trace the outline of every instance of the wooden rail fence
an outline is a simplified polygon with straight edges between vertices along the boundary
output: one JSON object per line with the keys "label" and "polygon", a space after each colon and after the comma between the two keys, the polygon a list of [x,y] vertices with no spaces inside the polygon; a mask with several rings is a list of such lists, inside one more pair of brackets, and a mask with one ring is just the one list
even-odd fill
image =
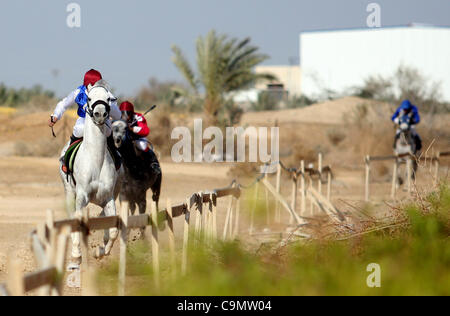
{"label": "wooden rail fence", "polygon": [[[27,292],[38,289],[40,295],[61,295],[64,276],[67,247],[70,233],[81,232],[83,260],[79,274],[80,287],[85,295],[91,278],[88,262],[88,246],[90,232],[115,227],[119,229],[120,246],[118,295],[125,295],[126,281],[127,241],[129,230],[151,226],[151,237],[152,259],[155,287],[160,287],[159,244],[158,230],[168,229],[169,254],[171,267],[171,274],[174,279],[179,272],[176,265],[175,248],[174,218],[183,217],[184,227],[180,274],[186,274],[188,269],[188,247],[193,244],[188,239],[194,237],[194,245],[200,241],[211,243],[219,238],[217,222],[217,199],[229,197],[221,240],[235,239],[240,230],[240,198],[243,190],[247,188],[234,181],[229,187],[192,194],[184,203],[172,205],[169,199],[166,203],[166,208],[158,211],[154,202],[151,203],[150,214],[129,215],[127,203],[122,203],[117,216],[103,217],[90,217],[86,208],[80,218],[55,221],[53,211],[47,211],[46,222],[40,225],[31,234],[31,245],[39,271],[23,275],[20,263],[14,259],[9,262],[9,277],[6,285],[0,284],[0,295],[23,295]],[[298,169],[284,167],[281,162],[277,162],[276,185],[271,184],[266,172],[255,180],[255,205],[251,211],[250,235],[254,229],[254,216],[260,181],[266,190],[267,207],[270,193],[276,201],[275,222],[281,223],[280,205],[290,214],[290,224],[304,225],[315,209],[322,211],[334,221],[342,222],[346,219],[331,203],[331,190],[332,172],[329,166],[322,167],[322,156],[320,153],[318,161],[318,170],[311,165],[306,168],[303,160]],[[292,182],[291,204],[280,193],[282,168],[289,172]],[[297,200],[298,190],[301,194],[301,211],[297,213]],[[322,186],[325,182],[327,186],[327,196],[322,196]],[[310,202],[309,215],[306,206],[308,198]],[[269,212],[267,208],[267,222],[270,223]],[[299,191],[298,184],[299,177],[301,185]]]}
{"label": "wooden rail fence", "polygon": [[437,183],[439,178],[439,172],[440,162],[441,158],[450,156],[450,151],[446,152],[438,152],[436,156],[430,157],[426,156],[424,157],[417,157],[413,155],[408,153],[399,155],[379,156],[366,156],[364,160],[365,166],[365,201],[369,203],[370,197],[370,185],[371,163],[379,161],[386,161],[393,160],[393,169],[391,189],[391,198],[394,199],[396,198],[398,182],[398,168],[401,163],[406,163],[407,179],[407,190],[409,195],[412,190],[412,180],[413,168],[412,164],[414,159],[423,159],[432,163],[434,163],[434,182]]}

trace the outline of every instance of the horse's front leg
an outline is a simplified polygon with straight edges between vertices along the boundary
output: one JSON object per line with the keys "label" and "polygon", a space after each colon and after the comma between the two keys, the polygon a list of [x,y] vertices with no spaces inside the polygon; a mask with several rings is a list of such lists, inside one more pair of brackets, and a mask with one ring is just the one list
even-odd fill
{"label": "horse's front leg", "polygon": [[[118,236],[118,229],[115,227],[109,229],[107,233],[105,230],[105,234],[104,239],[105,245],[104,249],[100,249],[97,254],[98,254],[97,257],[101,257],[104,255],[109,255],[112,249],[114,243]],[[103,209],[105,216],[115,216],[116,214],[116,210],[115,201],[113,197],[111,197],[111,198],[107,203]]]}
{"label": "horse's front leg", "polygon": [[[82,255],[80,243],[81,236],[81,232],[75,232],[71,234],[72,242],[72,261],[70,267],[72,269],[78,269],[82,261]],[[75,212],[71,217],[81,220],[82,216],[82,210],[87,206],[88,202],[88,198],[86,192],[77,192],[76,196],[75,205]]]}

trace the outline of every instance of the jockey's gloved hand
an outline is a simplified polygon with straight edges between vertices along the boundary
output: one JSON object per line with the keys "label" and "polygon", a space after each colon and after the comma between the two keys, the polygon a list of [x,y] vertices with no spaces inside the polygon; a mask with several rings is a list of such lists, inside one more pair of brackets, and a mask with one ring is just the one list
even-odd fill
{"label": "jockey's gloved hand", "polygon": [[58,118],[54,116],[51,116],[49,120],[48,125],[49,127],[53,127],[56,123],[58,120]]}
{"label": "jockey's gloved hand", "polygon": [[394,123],[398,125],[400,122],[400,117],[398,117],[394,119]]}

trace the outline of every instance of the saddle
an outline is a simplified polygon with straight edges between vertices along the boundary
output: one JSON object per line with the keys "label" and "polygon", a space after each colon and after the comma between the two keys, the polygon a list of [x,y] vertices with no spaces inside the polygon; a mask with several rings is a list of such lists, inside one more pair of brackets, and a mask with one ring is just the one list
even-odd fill
{"label": "saddle", "polygon": [[[80,147],[83,141],[83,137],[70,145],[66,151],[66,152],[63,158],[63,162],[65,167],[66,167],[66,171],[62,170],[66,173],[67,177],[67,182],[70,176],[76,184],[73,174],[74,162]],[[114,162],[117,171],[118,170],[119,170],[121,165],[121,161],[116,159],[116,155],[114,155],[111,151],[111,150],[108,145],[107,147],[109,152]]]}

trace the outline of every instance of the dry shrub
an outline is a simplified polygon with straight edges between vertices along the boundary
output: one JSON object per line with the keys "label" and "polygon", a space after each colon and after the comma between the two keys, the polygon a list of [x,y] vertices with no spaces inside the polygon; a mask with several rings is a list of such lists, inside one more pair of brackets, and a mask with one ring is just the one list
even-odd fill
{"label": "dry shrub", "polygon": [[327,135],[330,142],[335,146],[337,146],[344,141],[347,136],[344,132],[336,128],[333,128],[328,130]]}
{"label": "dry shrub", "polygon": [[232,167],[231,167],[229,171],[229,175],[234,178],[247,178],[254,177],[258,175],[259,169],[260,164],[256,163],[234,163]]}
{"label": "dry shrub", "polygon": [[377,176],[382,177],[389,175],[390,169],[387,165],[387,163],[380,162],[375,164],[375,172]]}
{"label": "dry shrub", "polygon": [[54,157],[60,155],[61,148],[65,145],[60,141],[49,139],[44,139],[33,143],[20,141],[16,142],[14,148],[14,155],[18,156],[27,157]]}
{"label": "dry shrub", "polygon": [[160,153],[163,156],[170,155],[172,142],[171,139],[171,133],[173,125],[169,111],[168,113],[163,106],[162,110],[155,111],[153,115],[148,119],[148,123],[151,129],[149,137],[150,140],[154,146],[156,151]]}

